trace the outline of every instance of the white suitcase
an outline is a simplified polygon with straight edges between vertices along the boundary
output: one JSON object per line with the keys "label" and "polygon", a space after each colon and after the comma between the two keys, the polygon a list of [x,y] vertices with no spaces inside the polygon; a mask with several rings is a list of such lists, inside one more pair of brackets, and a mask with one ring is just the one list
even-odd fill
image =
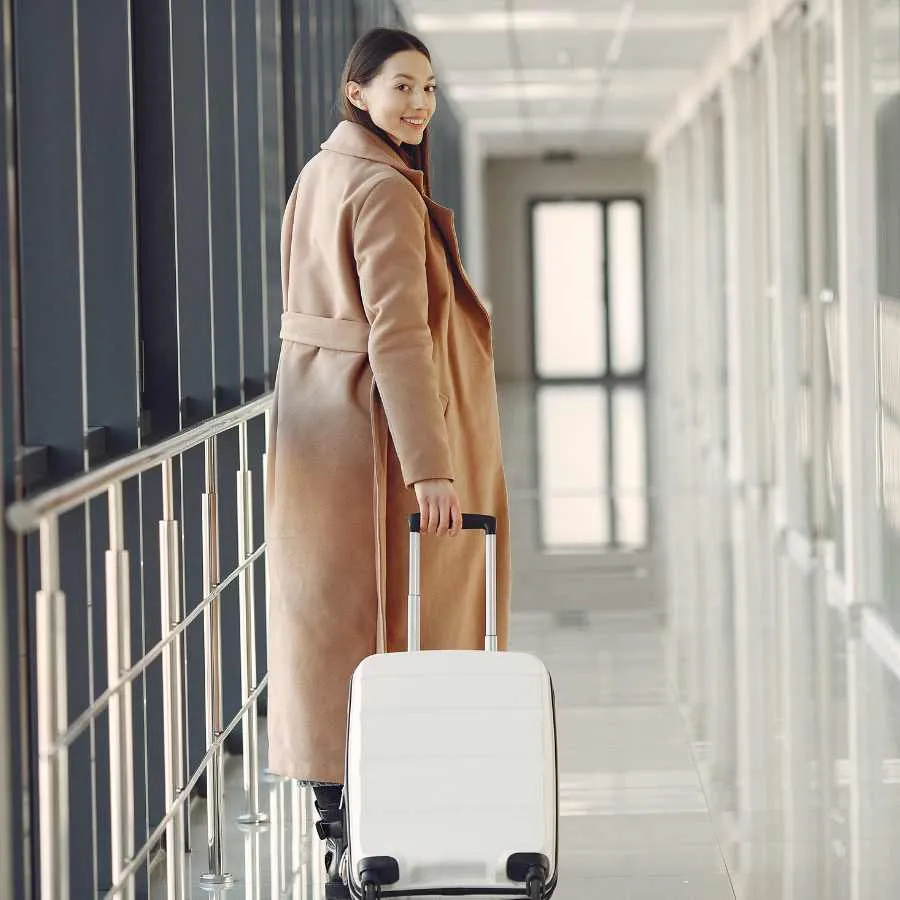
{"label": "white suitcase", "polygon": [[[410,517],[409,653],[376,654],[364,660],[354,672],[350,689],[344,801],[344,833],[348,844],[344,873],[353,898],[441,896],[550,898],[557,884],[558,811],[557,748],[553,689],[548,671],[539,659],[519,652],[419,651],[420,573],[419,514]],[[462,526],[486,531],[486,650],[496,650],[496,522],[493,517],[466,515]]]}

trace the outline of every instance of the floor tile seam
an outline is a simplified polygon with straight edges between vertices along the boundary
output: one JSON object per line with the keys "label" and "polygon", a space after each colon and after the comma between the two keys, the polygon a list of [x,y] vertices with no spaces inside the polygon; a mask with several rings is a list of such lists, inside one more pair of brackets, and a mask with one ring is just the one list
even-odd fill
{"label": "floor tile seam", "polygon": [[702,777],[699,760],[696,755],[689,725],[681,704],[678,700],[678,691],[671,678],[666,678],[668,694],[680,721],[699,783],[702,796],[706,805],[715,844],[723,866],[734,900],[738,900],[734,881],[714,820],[712,804]]}

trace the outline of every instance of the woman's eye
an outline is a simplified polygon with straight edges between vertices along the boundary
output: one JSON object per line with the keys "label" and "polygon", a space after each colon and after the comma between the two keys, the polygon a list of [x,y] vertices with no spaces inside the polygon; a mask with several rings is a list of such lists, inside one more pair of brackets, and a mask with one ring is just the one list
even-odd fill
{"label": "woman's eye", "polygon": [[435,85],[430,85],[425,89],[433,93],[436,92],[437,86]]}

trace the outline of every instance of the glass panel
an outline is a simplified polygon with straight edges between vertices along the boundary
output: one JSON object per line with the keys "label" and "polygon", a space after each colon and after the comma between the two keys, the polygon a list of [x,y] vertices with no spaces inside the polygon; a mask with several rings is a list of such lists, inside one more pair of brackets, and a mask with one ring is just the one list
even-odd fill
{"label": "glass panel", "polygon": [[617,375],[637,374],[644,366],[643,254],[642,249],[642,212],[640,204],[634,201],[616,201],[609,205],[609,279],[612,370]]}
{"label": "glass panel", "polygon": [[606,389],[598,384],[572,386],[544,386],[538,389],[537,420],[539,470],[538,474],[541,542],[544,549],[575,550],[607,545],[611,538],[611,519],[609,499],[609,464],[608,399]]}
{"label": "glass panel", "polygon": [[640,548],[648,544],[647,447],[645,393],[643,389],[635,387],[620,387],[613,390],[612,401],[613,496],[614,500],[616,543],[619,547]]}
{"label": "glass panel", "polygon": [[877,317],[879,342],[879,426],[881,443],[884,583],[885,600],[895,624],[900,625],[900,466],[900,0],[872,0],[872,58],[871,77],[876,123],[876,176],[878,275],[877,279],[878,301]]}
{"label": "glass panel", "polygon": [[708,216],[708,230],[710,277],[716,322],[714,332],[716,336],[716,366],[714,387],[716,404],[713,414],[716,418],[715,434],[719,437],[723,460],[727,458],[728,434],[727,322],[727,302],[726,297],[727,283],[726,252],[724,126],[720,100],[717,96],[709,105],[710,160],[712,165],[711,192],[711,204]]}
{"label": "glass panel", "polygon": [[604,246],[602,208],[597,202],[550,202],[536,204],[533,213],[533,223],[536,364],[538,377],[598,377],[604,375],[607,367],[605,323],[605,301],[602,278]]}
{"label": "glass panel", "polygon": [[838,258],[836,140],[835,43],[833,17],[829,14],[817,29],[820,58],[822,62],[821,82],[825,167],[825,257],[824,290],[819,299],[824,308],[828,403],[826,411],[826,429],[828,448],[826,463],[827,499],[830,516],[829,534],[835,542],[837,567],[842,572],[844,565],[843,517],[843,479],[841,431],[842,377],[840,359],[840,315],[838,289]]}

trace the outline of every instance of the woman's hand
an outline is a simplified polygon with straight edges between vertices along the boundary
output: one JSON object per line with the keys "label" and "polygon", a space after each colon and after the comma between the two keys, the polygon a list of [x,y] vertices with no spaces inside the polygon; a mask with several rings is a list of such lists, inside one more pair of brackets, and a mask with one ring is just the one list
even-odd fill
{"label": "woman's hand", "polygon": [[440,535],[448,535],[457,536],[461,530],[462,518],[459,502],[455,489],[450,481],[445,479],[430,479],[417,482],[413,485],[417,498],[421,515],[421,532]]}

